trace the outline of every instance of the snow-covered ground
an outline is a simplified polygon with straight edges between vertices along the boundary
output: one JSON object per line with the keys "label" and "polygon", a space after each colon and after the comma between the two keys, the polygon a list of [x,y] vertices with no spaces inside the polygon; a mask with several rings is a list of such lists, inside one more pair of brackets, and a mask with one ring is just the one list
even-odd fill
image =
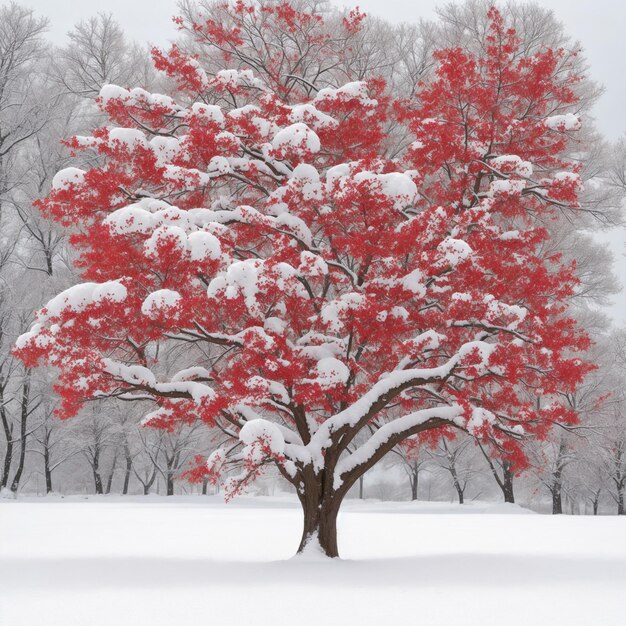
{"label": "snow-covered ground", "polygon": [[241,498],[225,506],[218,497],[85,499],[1,501],[0,506],[0,625],[5,626],[284,626],[373,626],[415,624],[427,626],[543,626],[623,626],[626,622],[626,520],[615,517],[557,517],[529,514],[515,506],[475,504],[397,503],[347,501],[339,522],[341,561],[290,560],[300,537],[300,511],[295,501],[288,498]]}

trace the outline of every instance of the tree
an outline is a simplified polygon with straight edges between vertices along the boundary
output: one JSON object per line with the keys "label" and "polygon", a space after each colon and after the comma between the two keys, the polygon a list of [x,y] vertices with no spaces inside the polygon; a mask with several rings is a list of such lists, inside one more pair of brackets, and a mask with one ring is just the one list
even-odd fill
{"label": "tree", "polygon": [[53,472],[77,455],[83,452],[78,445],[67,445],[70,443],[67,430],[60,427],[59,420],[53,414],[53,409],[48,403],[44,401],[43,422],[32,432],[32,437],[39,445],[30,450],[39,455],[43,462],[43,474],[45,482],[45,489],[47,494],[54,493],[53,480]]}
{"label": "tree", "polygon": [[161,431],[158,435],[150,437],[145,433],[140,431],[137,438],[140,444],[139,448],[132,457],[132,470],[137,480],[141,484],[142,490],[144,495],[148,495],[157,478],[157,466],[156,461],[161,453],[161,450],[166,433]]}
{"label": "tree", "polygon": [[[528,59],[515,54],[521,43],[496,10],[490,10],[490,23],[479,53],[453,48],[436,52],[437,69],[412,100],[396,99],[376,77],[332,87],[331,65],[366,18],[352,12],[330,31],[322,14],[281,2],[222,5],[223,20],[203,19],[190,26],[199,45],[220,48],[224,65],[235,60],[238,69],[211,73],[179,48],[154,52],[156,66],[178,83],[176,98],[113,86],[104,86],[99,99],[113,124],[67,142],[74,151],[93,151],[105,162],[86,171],[69,167],[56,175],[51,193],[40,205],[44,214],[76,230],[72,235],[84,281],[52,299],[37,315],[37,324],[17,341],[15,351],[28,367],[47,362],[59,369],[60,415],[72,417],[86,399],[107,397],[157,404],[143,422],[167,430],[203,421],[230,440],[190,475],[198,480],[227,473],[226,493],[237,494],[271,465],[295,488],[303,508],[304,526],[299,551],[319,547],[326,555],[337,556],[336,517],[343,498],[356,481],[399,443],[421,432],[435,440],[463,430],[512,460],[524,457],[519,441],[525,435],[543,436],[550,425],[574,420],[574,413],[556,401],[537,408],[533,396],[574,389],[589,369],[579,355],[589,340],[565,314],[566,300],[575,290],[574,268],[543,252],[549,234],[541,224],[559,212],[578,209],[579,168],[563,156],[581,123],[575,113],[579,75],[568,64],[564,50],[542,49]],[[410,146],[394,159],[386,158],[386,125],[392,119],[414,138]]]}
{"label": "tree", "polygon": [[47,53],[44,47],[42,35],[47,26],[47,20],[35,18],[33,11],[13,3],[0,7],[0,209],[7,193],[17,181],[13,165],[18,148],[31,138],[45,125],[47,116],[46,106],[41,105],[46,102],[38,96],[38,80],[40,76],[36,65],[43,61]]}
{"label": "tree", "polygon": [[419,476],[423,469],[426,462],[423,452],[424,447],[423,443],[419,441],[419,437],[415,436],[407,439],[391,451],[400,459],[402,467],[408,478],[411,491],[411,500],[416,501],[418,498]]}
{"label": "tree", "polygon": [[[85,411],[81,417],[76,434],[76,446],[80,448],[83,457],[90,469],[93,481],[93,492],[100,495],[108,492],[106,488],[108,483],[106,478],[113,475],[117,458],[117,435],[115,426],[108,412],[101,406],[97,405],[90,411]],[[108,475],[104,473],[105,467],[108,467]]]}
{"label": "tree", "polygon": [[149,69],[145,53],[136,45],[127,43],[123,30],[111,14],[99,13],[97,16],[78,22],[68,34],[69,45],[59,51],[56,74],[58,80],[67,92],[85,97],[95,97],[103,86],[110,83],[133,84],[144,82]]}
{"label": "tree", "polygon": [[622,415],[616,415],[615,426],[611,429],[612,433],[605,435],[605,443],[601,448],[603,455],[603,468],[609,480],[609,486],[608,493],[614,501],[617,507],[617,515],[622,515],[626,514],[625,502],[626,490],[626,429],[624,425],[624,420]]}
{"label": "tree", "polygon": [[511,461],[506,457],[502,458],[492,457],[478,441],[479,447],[500,490],[506,503],[515,503],[514,486],[515,470]]}
{"label": "tree", "polygon": [[464,504],[466,492],[471,479],[475,476],[477,472],[466,459],[467,453],[472,451],[473,439],[468,437],[459,440],[455,442],[449,442],[444,435],[441,439],[436,449],[428,452],[430,456],[441,469],[448,473],[452,481],[453,487],[457,494],[459,504]]}
{"label": "tree", "polygon": [[622,383],[626,367],[626,334],[623,329],[607,337],[606,355],[608,384],[613,388],[608,400],[605,404],[605,414],[602,419],[595,438],[595,449],[598,453],[596,460],[608,480],[606,490],[615,503],[618,515],[626,515],[626,411],[625,398]]}

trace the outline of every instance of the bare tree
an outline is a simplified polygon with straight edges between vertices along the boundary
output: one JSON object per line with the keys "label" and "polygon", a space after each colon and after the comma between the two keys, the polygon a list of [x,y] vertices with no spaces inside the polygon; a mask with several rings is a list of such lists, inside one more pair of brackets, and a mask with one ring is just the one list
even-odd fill
{"label": "bare tree", "polygon": [[429,455],[435,463],[449,474],[458,497],[459,504],[464,504],[466,497],[466,492],[469,484],[472,479],[478,472],[468,460],[473,450],[473,440],[470,436],[451,440],[443,436],[440,440],[437,448],[429,451]]}
{"label": "bare tree", "polygon": [[98,14],[80,22],[68,33],[69,44],[59,51],[57,67],[58,80],[68,92],[84,97],[96,97],[103,85],[111,83],[123,85],[128,84],[145,84],[147,76],[151,74],[151,65],[145,50],[139,46],[128,42],[121,27],[111,14],[105,13]]}

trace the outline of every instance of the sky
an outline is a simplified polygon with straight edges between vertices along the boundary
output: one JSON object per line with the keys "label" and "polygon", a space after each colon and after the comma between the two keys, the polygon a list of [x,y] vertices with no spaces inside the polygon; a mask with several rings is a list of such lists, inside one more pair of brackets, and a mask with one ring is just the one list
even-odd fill
{"label": "sky", "polygon": [[[626,4],[615,0],[541,0],[541,6],[552,9],[559,20],[564,24],[565,30],[573,39],[579,41],[590,64],[590,76],[604,87],[605,91],[595,108],[594,113],[598,127],[608,139],[615,140],[626,132],[626,36]],[[64,43],[66,34],[77,21],[103,11],[112,13],[124,27],[129,37],[134,40],[164,46],[176,35],[171,19],[176,13],[176,0],[83,0],[79,3],[65,0],[21,0],[21,4],[29,6],[50,19],[49,37],[57,44]],[[448,0],[332,0],[336,5],[348,7],[358,6],[367,13],[396,22],[410,22],[423,18],[435,18],[435,8]],[[601,236],[613,250],[618,260],[617,269],[625,288],[616,298],[611,312],[615,320],[626,324],[626,261],[624,254],[625,229],[616,229]]]}
{"label": "sky", "polygon": [[[626,28],[626,5],[616,0],[541,0],[541,5],[554,11],[558,19],[564,23],[566,32],[581,43],[591,66],[591,76],[607,89],[596,107],[595,113],[599,127],[607,137],[614,139],[626,131],[626,118],[621,117],[626,108],[626,38],[622,36]],[[65,0],[23,0],[22,4],[29,6],[50,19],[50,37],[57,43],[63,43],[67,32],[78,21],[101,11],[112,12],[123,25],[130,38],[164,46],[176,34],[171,22],[171,17],[176,14],[176,0],[83,0],[79,3]],[[414,21],[422,17],[431,18],[435,16],[435,7],[446,1],[438,0],[333,0],[336,5],[351,7],[357,5],[367,13],[379,16],[394,22]]]}

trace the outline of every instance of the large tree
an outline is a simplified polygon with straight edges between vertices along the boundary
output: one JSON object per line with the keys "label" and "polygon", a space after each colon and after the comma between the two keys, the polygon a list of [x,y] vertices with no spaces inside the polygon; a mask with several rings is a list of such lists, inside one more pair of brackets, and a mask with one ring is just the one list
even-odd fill
{"label": "large tree", "polygon": [[[566,314],[566,300],[576,287],[574,267],[549,248],[547,225],[558,212],[578,209],[579,168],[564,156],[580,127],[575,86],[580,79],[566,51],[541,48],[529,56],[519,55],[520,41],[494,9],[479,52],[450,48],[435,53],[436,71],[410,98],[398,98],[375,76],[352,82],[346,57],[366,18],[355,12],[341,20],[285,2],[235,3],[180,24],[196,37],[194,57],[175,46],[167,53],[154,50],[155,63],[177,84],[172,97],[109,85],[100,92],[100,104],[111,124],[68,142],[74,151],[96,152],[98,167],[61,170],[40,209],[71,230],[84,282],[60,294],[38,313],[36,325],[18,341],[16,352],[29,367],[45,362],[57,367],[62,416],[73,416],[86,400],[105,397],[157,405],[146,411],[145,426],[174,430],[179,424],[202,422],[222,432],[225,442],[193,475],[199,479],[225,474],[227,492],[234,495],[272,465],[295,487],[305,515],[300,551],[319,547],[328,556],[337,556],[336,519],[342,499],[359,478],[397,444],[419,433],[432,433],[433,441],[463,429],[503,457],[519,463],[524,454],[518,440],[528,434],[541,437],[553,423],[572,420],[572,413],[556,401],[537,406],[535,399],[576,387],[588,369],[578,355],[589,342]],[[399,129],[411,140],[397,153]],[[226,69],[215,69],[216,46]]]}

